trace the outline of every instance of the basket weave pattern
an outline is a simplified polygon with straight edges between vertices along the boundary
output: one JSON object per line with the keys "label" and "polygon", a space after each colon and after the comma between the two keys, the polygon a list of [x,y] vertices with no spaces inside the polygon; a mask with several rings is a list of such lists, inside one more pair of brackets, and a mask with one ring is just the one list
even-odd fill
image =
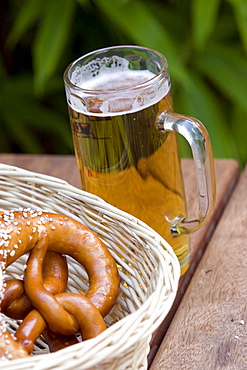
{"label": "basket weave pattern", "polygon": [[[176,295],[180,272],[180,267],[176,256],[168,243],[144,223],[132,216],[115,208],[96,196],[83,191],[72,186],[60,179],[24,170],[16,167],[0,164],[0,210],[10,210],[22,208],[29,208],[62,214],[77,220],[93,230],[107,246],[117,263],[121,282],[120,293],[115,305],[105,319],[107,330],[95,338],[77,344],[54,353],[49,353],[45,342],[39,339],[35,346],[34,355],[29,358],[0,363],[2,370],[19,370],[23,369],[56,370],[74,369],[83,370],[145,370],[147,366],[147,357],[151,335],[164,319],[169,311]],[[69,269],[68,291],[75,292],[87,290],[87,275],[83,268],[75,261],[68,257]],[[20,278],[27,256],[23,256],[7,268],[7,278]],[[9,329],[14,332],[18,324],[13,320],[6,319],[9,324]]]}

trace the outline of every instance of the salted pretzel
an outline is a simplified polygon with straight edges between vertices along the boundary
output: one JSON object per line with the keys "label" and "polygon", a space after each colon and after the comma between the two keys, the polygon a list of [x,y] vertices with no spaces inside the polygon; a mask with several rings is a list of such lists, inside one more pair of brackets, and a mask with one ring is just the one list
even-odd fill
{"label": "salted pretzel", "polygon": [[[46,338],[45,338],[51,352],[65,347],[69,345],[77,343],[78,341],[75,335],[66,337],[58,335],[50,331],[41,315],[35,310],[26,294],[23,281],[18,279],[5,281],[5,288],[1,303],[1,311],[10,318],[17,320],[23,320],[16,332],[15,336],[18,342],[21,343],[25,350],[29,353],[33,352],[34,343],[45,328]],[[68,270],[66,258],[58,253],[48,251],[45,256],[43,263],[42,271],[43,287],[52,294],[57,294],[65,291],[67,286],[68,274]]]}
{"label": "salted pretzel", "polygon": [[[93,232],[80,223],[65,216],[50,213],[25,210],[24,211],[8,212],[0,216],[0,260],[7,267],[23,254],[31,251],[25,274],[24,288],[27,299],[23,292],[15,299],[15,303],[12,308],[12,313],[16,311],[15,304],[18,308],[18,300],[30,301],[25,306],[25,312],[20,313],[24,315],[29,311],[16,333],[19,341],[15,341],[5,330],[0,339],[0,350],[6,348],[6,344],[11,342],[18,353],[18,358],[31,352],[23,350],[26,339],[33,341],[42,332],[53,341],[54,347],[62,345],[59,335],[67,336],[69,343],[76,343],[75,335],[80,329],[83,339],[91,338],[106,329],[103,318],[111,309],[118,295],[119,281],[116,265],[114,260],[105,246],[96,236]],[[46,288],[44,284],[43,260],[47,249],[52,252],[69,255],[80,263],[85,269],[89,278],[89,287],[85,296],[69,293],[58,293]],[[7,295],[3,300],[4,309],[9,310],[6,308],[8,299]],[[26,327],[33,328],[28,334]],[[25,326],[26,320],[30,324]],[[31,306],[36,307],[30,311]],[[33,327],[31,323],[36,323]]]}
{"label": "salted pretzel", "polygon": [[33,249],[28,260],[25,275],[25,290],[29,299],[37,309],[30,312],[23,321],[16,332],[16,336],[19,342],[21,342],[28,352],[31,353],[33,344],[40,334],[41,334],[48,324],[50,329],[55,333],[68,336],[75,334],[80,330],[83,341],[84,340],[92,338],[96,336],[106,329],[104,321],[101,315],[97,309],[89,299],[81,295],[69,293],[62,293],[54,295],[44,288],[42,278],[42,266],[44,257],[48,244],[48,236],[46,233],[44,238],[39,241]]}

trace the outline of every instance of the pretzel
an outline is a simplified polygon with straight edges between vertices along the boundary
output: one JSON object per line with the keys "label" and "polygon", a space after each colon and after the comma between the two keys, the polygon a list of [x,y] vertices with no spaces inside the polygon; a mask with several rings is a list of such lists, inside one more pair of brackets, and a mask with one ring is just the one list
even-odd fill
{"label": "pretzel", "polygon": [[[29,354],[33,351],[34,343],[45,328],[47,332],[49,331],[44,320],[33,307],[25,291],[23,281],[21,280],[14,279],[6,281],[6,286],[3,295],[1,306],[2,313],[11,318],[18,320],[22,319],[23,321],[20,325],[15,334],[17,340]],[[67,263],[65,257],[57,253],[48,251],[45,256],[42,271],[43,285],[46,290],[53,294],[57,294],[64,291],[67,287],[68,271]],[[55,333],[51,334],[46,336],[46,341],[48,344],[50,351],[55,351],[77,342],[75,335],[67,338],[59,336]]]}
{"label": "pretzel", "polygon": [[23,321],[16,333],[16,336],[30,353],[32,350],[32,344],[43,331],[48,323],[50,329],[55,333],[63,335],[72,335],[77,333],[80,328],[83,341],[96,336],[106,329],[104,321],[101,315],[95,306],[85,297],[81,295],[70,293],[61,293],[54,296],[44,288],[42,278],[42,268],[44,256],[48,245],[48,236],[46,233],[43,238],[36,245],[33,249],[28,260],[25,275],[25,283],[24,281],[25,290],[30,300],[37,309],[32,311]]}
{"label": "pretzel", "polygon": [[43,331],[42,335],[45,341],[48,343],[50,352],[55,352],[59,350],[70,346],[79,342],[76,336],[74,335],[69,336],[65,336],[57,335],[59,334],[53,332],[48,328],[47,328]]}
{"label": "pretzel", "polygon": [[5,327],[0,327],[1,334],[0,335],[0,360],[6,361],[7,360],[12,360],[21,358],[25,358],[29,356],[28,352],[23,348],[22,344],[17,342],[11,335],[7,330]]}
{"label": "pretzel", "polygon": [[[0,346],[0,352],[10,359],[18,358],[20,353],[21,357],[25,357],[33,351],[34,343],[44,329],[48,333],[44,336],[51,352],[61,349],[78,342],[76,336],[62,337],[54,333],[47,334],[50,332],[46,325],[46,323],[42,317],[38,312],[34,310],[28,297],[25,292],[24,285],[22,280],[13,279],[6,282],[1,304],[1,308],[2,312],[9,317],[16,319],[24,319],[17,330],[15,334],[16,341],[5,331],[5,339],[2,343],[2,351]],[[43,285],[48,291],[54,294],[64,291],[67,285],[68,271],[66,258],[57,253],[48,251],[45,256],[43,267]]]}
{"label": "pretzel", "polygon": [[[26,210],[6,213],[0,216],[0,224],[2,240],[0,240],[0,253],[2,249],[1,259],[7,267],[23,254],[31,251],[27,266],[24,285],[25,291],[31,303],[36,309],[32,310],[25,318],[16,333],[23,345],[27,337],[33,342],[36,336],[44,330],[46,338],[52,338],[53,344],[61,341],[58,335],[65,335],[69,343],[76,343],[75,335],[80,328],[83,339],[90,338],[105,330],[105,325],[102,317],[110,311],[117,297],[119,286],[119,279],[115,261],[105,246],[96,236],[93,232],[80,223],[65,216],[50,213]],[[81,295],[69,293],[57,293],[53,296],[54,292],[50,292],[44,285],[42,273],[43,260],[47,247],[49,251],[68,255],[77,260],[85,269],[89,278],[89,287],[85,297]],[[25,321],[36,323],[32,327],[31,333],[27,335]],[[14,341],[13,345],[17,345],[20,356],[25,355],[19,348],[20,343]],[[61,314],[65,319],[66,325],[57,313]],[[7,341],[13,341],[7,333]],[[25,299],[22,294],[18,299]],[[7,297],[3,302],[6,306]],[[35,299],[37,291],[39,298]],[[39,304],[42,300],[45,305]],[[48,322],[49,328],[45,329]],[[96,325],[91,324],[96,321]],[[37,281],[32,277],[36,277]]]}
{"label": "pretzel", "polygon": [[49,236],[49,241],[48,250],[62,254],[69,255],[80,263],[85,269],[89,278],[89,287],[86,295],[104,317],[109,312],[113,305],[118,294],[119,286],[118,274],[116,264],[113,258],[106,247],[94,233],[82,224],[65,216],[51,213],[31,211],[26,210],[6,213],[0,216],[0,227],[4,228],[5,241],[3,239],[4,251],[3,257],[5,261],[6,267],[13,263],[18,258],[29,251],[35,246],[42,236],[42,232],[46,231]]}

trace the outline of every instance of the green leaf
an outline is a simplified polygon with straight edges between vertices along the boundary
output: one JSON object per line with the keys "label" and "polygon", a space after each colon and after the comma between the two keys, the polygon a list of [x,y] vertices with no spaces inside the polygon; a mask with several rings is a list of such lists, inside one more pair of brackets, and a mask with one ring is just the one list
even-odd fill
{"label": "green leaf", "polygon": [[89,2],[89,0],[76,0],[82,7],[86,6]]}
{"label": "green leaf", "polygon": [[7,47],[9,47],[14,48],[14,47],[25,33],[36,21],[40,14],[42,4],[40,0],[28,0],[24,2],[22,2],[22,6],[21,6],[16,18],[12,29],[7,39],[6,43]]}
{"label": "green leaf", "polygon": [[237,48],[229,47],[226,48],[219,44],[209,44],[203,55],[197,57],[193,62],[198,69],[221,91],[222,95],[227,97],[233,102],[241,106],[245,109],[247,109],[247,101],[246,97],[247,87],[247,60]]}
{"label": "green leaf", "polygon": [[189,76],[189,81],[186,85],[176,86],[176,89],[174,93],[174,104],[176,112],[192,116],[200,120],[206,128],[209,134],[211,141],[214,157],[222,158],[223,157],[234,157],[239,159],[239,155],[236,146],[235,142],[230,129],[226,122],[225,115],[220,103],[217,98],[213,90],[207,86],[201,78],[193,72],[191,70]]}
{"label": "green leaf", "polygon": [[194,43],[195,48],[199,50],[204,49],[204,48],[209,37],[212,33],[216,24],[219,7],[221,0],[207,0],[206,4],[204,0],[192,0],[191,5],[192,32]]}
{"label": "green leaf", "polygon": [[23,152],[30,153],[41,153],[43,152],[41,144],[37,137],[28,128],[23,125],[22,118],[20,119],[17,113],[9,110],[4,112],[4,118],[6,123],[8,127],[8,131],[12,138],[12,141],[16,142],[18,146]]}
{"label": "green leaf", "polygon": [[178,49],[170,36],[164,27],[145,4],[143,1],[137,0],[128,1],[116,0],[94,0],[94,2],[107,17],[110,21],[136,44],[142,46],[150,47],[159,51],[164,50],[165,47],[166,53],[165,54],[168,60],[177,60],[178,54]]}
{"label": "green leaf", "polygon": [[[0,89],[1,113],[1,119],[7,128],[6,130],[0,126],[0,136],[7,134],[10,141],[16,143],[16,146],[21,147],[24,152],[40,153],[44,150],[44,146],[38,137],[41,133],[44,137],[48,137],[51,144],[54,148],[58,147],[57,152],[64,153],[73,152],[73,148],[72,137],[69,123],[69,119],[58,110],[54,110],[50,100],[49,105],[43,104],[42,100],[38,100],[33,93],[33,86],[31,76],[19,76],[8,80],[8,83],[2,85]],[[66,104],[64,99],[64,105]]]}
{"label": "green leaf", "polygon": [[234,10],[235,14],[235,20],[237,24],[242,40],[246,53],[247,53],[247,1],[245,0],[228,0],[231,4]]}
{"label": "green leaf", "polygon": [[162,23],[159,20],[152,12],[150,7],[140,0],[122,1],[124,0],[94,0],[94,1],[103,13],[116,28],[121,30],[134,44],[154,49],[162,53],[168,61],[169,65],[169,70],[173,78],[178,81],[182,81],[185,85],[187,81],[187,71],[180,58],[180,49],[175,38],[175,41]]}
{"label": "green leaf", "polygon": [[232,133],[236,141],[240,157],[240,161],[243,165],[246,164],[247,160],[247,144],[246,146],[247,130],[246,120],[247,114],[247,110],[237,105],[236,104],[233,108],[233,113],[232,118],[233,126]]}
{"label": "green leaf", "polygon": [[35,90],[38,94],[42,94],[45,88],[45,84],[55,71],[60,58],[64,50],[70,31],[70,26],[71,28],[76,2],[73,0],[51,0],[46,3],[44,16],[34,42],[33,49],[34,77]]}

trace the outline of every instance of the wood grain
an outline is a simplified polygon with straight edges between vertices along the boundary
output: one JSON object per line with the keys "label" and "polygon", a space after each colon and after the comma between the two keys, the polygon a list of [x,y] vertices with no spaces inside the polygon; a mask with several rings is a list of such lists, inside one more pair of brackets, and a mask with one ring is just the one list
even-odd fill
{"label": "wood grain", "polygon": [[227,205],[219,223],[200,263],[193,277],[181,303],[176,313],[150,369],[150,370],[179,369],[203,370],[210,369],[221,369],[238,370],[247,369],[247,241],[247,167]]}
{"label": "wood grain", "polygon": [[[157,351],[176,312],[194,273],[201,259],[210,239],[233,190],[237,183],[239,178],[239,165],[235,160],[221,159],[215,161],[216,185],[216,196],[215,209],[210,220],[199,230],[190,236],[191,258],[191,264],[189,269],[184,276],[181,277],[177,294],[175,301],[169,313],[164,321],[153,335],[149,357],[149,366],[150,366]],[[182,159],[182,166],[189,214],[196,209],[197,200],[196,196],[197,192],[193,162],[189,159]]]}

